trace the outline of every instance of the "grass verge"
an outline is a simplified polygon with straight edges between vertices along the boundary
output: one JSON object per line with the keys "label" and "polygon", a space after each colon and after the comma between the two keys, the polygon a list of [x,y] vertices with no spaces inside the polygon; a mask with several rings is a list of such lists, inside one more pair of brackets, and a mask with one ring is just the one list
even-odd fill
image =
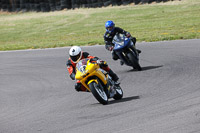
{"label": "grass verge", "polygon": [[107,20],[113,20],[116,25],[128,31],[140,41],[147,41],[145,42],[156,41],[171,40],[200,38],[200,0],[183,0],[181,1],[174,1],[163,3],[156,3],[148,5],[133,5],[131,4],[127,6],[112,7],[89,9],[80,9],[63,11],[43,13],[30,12],[28,13],[0,13],[0,51],[7,50],[30,49],[59,47],[77,45],[85,45],[104,44],[103,35],[105,31],[104,25]]}

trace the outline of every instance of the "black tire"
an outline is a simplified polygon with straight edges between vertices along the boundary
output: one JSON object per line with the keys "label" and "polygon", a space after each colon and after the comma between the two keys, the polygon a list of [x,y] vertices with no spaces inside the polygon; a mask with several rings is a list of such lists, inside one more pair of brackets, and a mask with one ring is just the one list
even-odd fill
{"label": "black tire", "polygon": [[106,105],[108,102],[108,97],[102,87],[100,87],[96,82],[92,82],[89,84],[89,88],[90,88],[93,95],[101,104]]}
{"label": "black tire", "polygon": [[123,91],[120,86],[115,88],[116,89],[116,93],[114,97],[113,98],[113,99],[118,100],[122,99],[123,95]]}
{"label": "black tire", "polygon": [[132,52],[128,52],[130,53],[127,53],[127,58],[128,56],[129,60],[131,63],[133,67],[134,68],[138,70],[139,71],[143,70],[142,69],[140,65],[135,57]]}

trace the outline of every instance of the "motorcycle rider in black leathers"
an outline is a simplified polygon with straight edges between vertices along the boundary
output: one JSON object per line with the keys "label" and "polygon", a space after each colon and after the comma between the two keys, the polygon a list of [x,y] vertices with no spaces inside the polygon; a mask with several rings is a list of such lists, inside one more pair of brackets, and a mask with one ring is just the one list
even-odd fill
{"label": "motorcycle rider in black leathers", "polygon": [[[114,45],[112,42],[113,39],[116,34],[119,33],[123,34],[127,37],[131,39],[134,44],[135,47],[136,39],[137,38],[130,36],[132,35],[128,32],[119,27],[115,27],[115,25],[113,21],[110,20],[106,22],[105,25],[106,31],[104,35],[105,48],[110,51],[112,51],[112,56],[113,60],[115,60],[119,59],[118,55],[113,51]],[[120,64],[122,65],[125,63],[122,61],[120,61]],[[141,53],[141,51],[137,49],[136,49],[138,53]]]}

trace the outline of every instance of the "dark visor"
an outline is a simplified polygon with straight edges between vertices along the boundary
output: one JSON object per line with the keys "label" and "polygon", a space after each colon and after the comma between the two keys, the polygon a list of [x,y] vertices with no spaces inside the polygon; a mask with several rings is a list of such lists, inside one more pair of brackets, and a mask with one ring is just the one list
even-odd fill
{"label": "dark visor", "polygon": [[107,30],[112,30],[113,27],[106,27]]}
{"label": "dark visor", "polygon": [[70,58],[73,59],[71,60],[75,62],[80,58],[80,54],[82,53],[77,54],[79,55],[74,56],[70,56]]}

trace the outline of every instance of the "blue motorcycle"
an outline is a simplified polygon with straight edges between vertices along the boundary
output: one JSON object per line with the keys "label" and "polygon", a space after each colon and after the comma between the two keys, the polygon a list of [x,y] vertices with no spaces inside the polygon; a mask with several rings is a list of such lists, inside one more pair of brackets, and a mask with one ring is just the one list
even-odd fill
{"label": "blue motorcycle", "polygon": [[133,67],[133,68],[138,70],[139,71],[143,70],[142,69],[139,63],[139,55],[135,47],[133,42],[132,42],[130,38],[127,38],[125,35],[121,34],[116,34],[114,37],[112,42],[114,45],[113,51],[115,51],[115,53],[119,56],[120,60],[121,60],[127,65]]}

